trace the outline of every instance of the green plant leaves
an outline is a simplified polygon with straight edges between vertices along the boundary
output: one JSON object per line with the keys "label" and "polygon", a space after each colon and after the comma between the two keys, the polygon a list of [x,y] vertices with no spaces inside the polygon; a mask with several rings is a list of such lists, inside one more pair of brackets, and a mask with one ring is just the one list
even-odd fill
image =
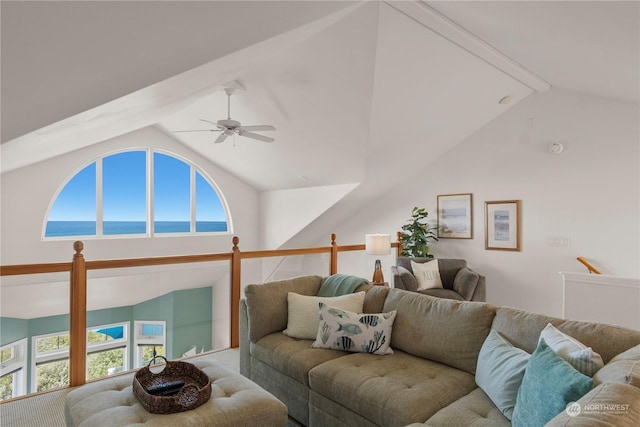
{"label": "green plant leaves", "polygon": [[434,257],[429,254],[429,241],[437,241],[438,239],[434,232],[435,228],[430,228],[426,221],[429,213],[423,208],[414,207],[412,211],[411,218],[401,228],[403,232],[400,237],[402,242],[403,250],[401,255],[405,256],[422,257]]}

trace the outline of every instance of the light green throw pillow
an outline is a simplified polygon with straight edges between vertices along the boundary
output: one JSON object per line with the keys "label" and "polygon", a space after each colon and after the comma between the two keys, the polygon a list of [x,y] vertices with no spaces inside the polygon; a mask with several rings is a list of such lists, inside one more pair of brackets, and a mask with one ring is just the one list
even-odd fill
{"label": "light green throw pillow", "polygon": [[316,339],[311,346],[315,348],[328,348],[353,352],[380,354],[392,354],[393,352],[390,346],[391,340],[391,333],[396,314],[396,310],[386,313],[372,314],[366,313],[360,314],[337,308],[320,302],[319,307],[319,326]]}
{"label": "light green throw pillow", "polygon": [[336,307],[355,312],[362,312],[365,298],[365,292],[361,292],[333,297],[324,297],[301,295],[293,292],[289,292],[287,297],[288,303],[288,314],[287,327],[282,333],[294,338],[312,340],[316,338],[318,327],[318,304],[321,302],[329,303]]}
{"label": "light green throw pillow", "polygon": [[591,377],[600,369],[605,365],[600,355],[574,338],[562,332],[556,328],[549,322],[541,333],[540,340],[544,339],[547,345],[559,356],[568,362],[581,373]]}
{"label": "light green throw pillow", "polygon": [[522,383],[518,392],[512,420],[512,427],[522,427],[543,426],[558,414],[562,412],[570,402],[575,402],[591,390],[594,380],[579,372],[554,352],[542,339],[531,356],[523,377]]}
{"label": "light green throw pillow", "polygon": [[487,395],[501,412],[511,421],[517,395],[530,355],[525,351],[514,346],[506,340],[498,333],[492,329],[483,344],[479,353],[475,379],[477,384]]}

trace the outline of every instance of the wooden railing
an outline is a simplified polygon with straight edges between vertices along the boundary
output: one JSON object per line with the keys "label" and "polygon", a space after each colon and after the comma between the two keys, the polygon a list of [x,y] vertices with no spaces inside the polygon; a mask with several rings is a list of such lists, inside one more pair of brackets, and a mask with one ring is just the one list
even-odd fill
{"label": "wooden railing", "polygon": [[[365,244],[342,246],[337,246],[335,234],[331,234],[331,245],[327,247],[253,251],[242,252],[239,248],[239,238],[234,236],[232,240],[233,246],[231,252],[225,253],[106,260],[87,261],[82,253],[84,246],[83,242],[77,241],[73,243],[74,254],[71,262],[63,263],[35,264],[0,266],[0,276],[7,276],[62,272],[70,272],[70,323],[69,386],[77,386],[86,383],[86,364],[87,274],[87,270],[111,269],[218,261],[230,261],[230,302],[231,306],[230,333],[231,348],[239,347],[239,306],[241,291],[241,259],[248,259],[329,253],[330,257],[329,274],[336,274],[338,270],[338,252],[365,250]],[[398,241],[390,245],[395,248],[398,255],[403,251],[399,232]]]}
{"label": "wooden railing", "polygon": [[601,272],[588,262],[585,258],[581,257],[577,257],[577,260],[587,267],[589,273],[597,274],[601,274]]}

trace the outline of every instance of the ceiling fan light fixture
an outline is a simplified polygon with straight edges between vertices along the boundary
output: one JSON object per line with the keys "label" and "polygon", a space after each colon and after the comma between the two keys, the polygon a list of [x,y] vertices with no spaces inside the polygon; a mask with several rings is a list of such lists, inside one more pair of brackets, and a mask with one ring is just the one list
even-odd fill
{"label": "ceiling fan light fixture", "polygon": [[253,132],[256,131],[275,131],[275,127],[270,125],[260,125],[242,126],[241,122],[231,119],[230,109],[231,103],[231,96],[238,88],[244,90],[240,83],[236,81],[237,86],[224,87],[224,91],[227,95],[227,104],[228,110],[227,118],[219,120],[215,122],[210,120],[200,119],[202,121],[215,125],[218,129],[204,129],[177,131],[173,132],[222,132],[213,143],[219,143],[224,142],[227,137],[236,134],[240,136],[257,140],[264,142],[273,142],[275,138],[267,137]]}

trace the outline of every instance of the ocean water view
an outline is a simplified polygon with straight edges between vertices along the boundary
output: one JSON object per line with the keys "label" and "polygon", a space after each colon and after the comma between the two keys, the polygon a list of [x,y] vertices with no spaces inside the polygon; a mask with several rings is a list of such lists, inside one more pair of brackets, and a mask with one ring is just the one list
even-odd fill
{"label": "ocean water view", "polygon": [[[45,234],[45,237],[88,236],[96,235],[96,221],[48,221]],[[127,235],[146,234],[146,221],[103,221],[103,235]],[[154,233],[158,234],[171,233],[188,233],[190,229],[190,225],[189,221],[155,221],[154,226]],[[196,232],[223,232],[228,230],[226,221],[196,221]]]}

